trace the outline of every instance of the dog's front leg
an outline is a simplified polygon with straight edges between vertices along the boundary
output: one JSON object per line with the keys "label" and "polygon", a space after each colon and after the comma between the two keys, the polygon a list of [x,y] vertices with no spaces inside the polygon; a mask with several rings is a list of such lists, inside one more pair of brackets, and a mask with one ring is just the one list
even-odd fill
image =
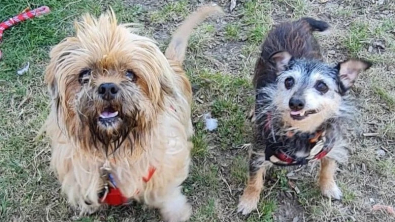
{"label": "dog's front leg", "polygon": [[263,188],[265,175],[268,169],[272,166],[271,162],[265,160],[265,154],[252,153],[250,157],[249,166],[249,176],[247,186],[244,190],[243,194],[240,199],[238,206],[238,211],[245,215],[249,214],[252,210],[256,209],[260,198],[260,194]]}
{"label": "dog's front leg", "polygon": [[321,191],[321,193],[325,196],[329,198],[332,198],[340,200],[342,196],[342,192],[341,191],[337,185],[334,179],[334,177],[337,165],[334,159],[327,157],[326,157],[321,160],[321,167],[319,177],[319,184]]}

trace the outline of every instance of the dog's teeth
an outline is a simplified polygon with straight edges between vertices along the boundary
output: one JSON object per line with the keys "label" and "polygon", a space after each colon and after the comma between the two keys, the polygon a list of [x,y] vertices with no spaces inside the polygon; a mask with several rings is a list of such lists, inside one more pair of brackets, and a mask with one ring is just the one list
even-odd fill
{"label": "dog's teeth", "polygon": [[300,114],[300,116],[304,116],[306,112],[305,111],[301,111]]}

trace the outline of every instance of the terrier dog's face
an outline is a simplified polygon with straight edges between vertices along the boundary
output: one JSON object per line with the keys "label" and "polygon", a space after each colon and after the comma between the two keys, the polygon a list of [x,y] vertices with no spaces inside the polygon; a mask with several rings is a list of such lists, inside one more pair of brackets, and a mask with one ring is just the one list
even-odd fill
{"label": "terrier dog's face", "polygon": [[[128,28],[117,24],[115,17],[105,15],[96,20],[88,16],[84,17],[83,21],[77,24],[77,32],[75,37],[68,38],[53,49],[51,53],[51,62],[47,69],[46,79],[53,97],[56,101],[58,118],[62,118],[69,135],[80,141],[85,140],[92,140],[96,145],[96,139],[106,146],[113,142],[119,144],[131,133],[136,132],[142,133],[147,130],[159,111],[163,106],[163,95],[171,92],[169,79],[165,76],[171,73],[171,69],[165,57],[153,41],[147,38],[132,34]],[[92,141],[84,141],[88,144],[92,144]]]}
{"label": "terrier dog's face", "polygon": [[334,67],[319,61],[299,59],[293,59],[288,52],[281,52],[273,55],[272,59],[276,64],[278,71],[276,90],[273,100],[274,105],[281,114],[284,122],[293,127],[309,131],[309,128],[313,129],[328,119],[337,116],[341,110],[342,100],[345,93],[352,85],[359,73],[370,66],[368,62],[357,60],[351,60],[341,63]]}

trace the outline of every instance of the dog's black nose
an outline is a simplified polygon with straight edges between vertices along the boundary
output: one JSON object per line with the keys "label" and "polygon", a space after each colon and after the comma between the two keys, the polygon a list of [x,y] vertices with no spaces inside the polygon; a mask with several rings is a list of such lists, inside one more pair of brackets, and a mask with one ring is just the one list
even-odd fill
{"label": "dog's black nose", "polygon": [[295,97],[292,97],[289,102],[289,108],[290,106],[291,110],[296,111],[302,110],[304,108],[305,102],[303,99]]}
{"label": "dog's black nose", "polygon": [[104,83],[100,85],[98,89],[98,93],[102,98],[102,99],[106,100],[110,100],[114,99],[119,90],[118,86],[112,83]]}

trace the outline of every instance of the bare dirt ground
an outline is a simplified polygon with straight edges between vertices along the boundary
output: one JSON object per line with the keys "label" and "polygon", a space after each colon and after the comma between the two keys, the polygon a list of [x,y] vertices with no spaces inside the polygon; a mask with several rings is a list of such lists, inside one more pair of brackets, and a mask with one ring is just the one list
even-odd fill
{"label": "bare dirt ground", "polygon": [[[237,0],[235,8],[230,12],[230,0],[220,0],[215,2],[224,8],[226,15],[209,19],[197,29],[190,42],[185,67],[194,87],[194,98],[193,117],[196,134],[194,140],[193,161],[190,176],[184,184],[184,191],[195,209],[191,221],[365,221],[395,221],[395,217],[384,211],[373,211],[373,205],[380,204],[395,207],[395,30],[395,2],[390,0],[314,0],[310,1],[296,0],[265,1],[261,0]],[[246,217],[237,214],[236,207],[247,178],[247,144],[251,142],[250,125],[246,118],[254,99],[251,81],[254,65],[266,33],[275,23],[309,16],[327,21],[332,26],[331,33],[324,35],[317,35],[326,61],[333,64],[350,57],[359,57],[374,61],[374,67],[362,74],[351,92],[357,99],[358,113],[358,128],[350,130],[350,157],[348,163],[339,166],[336,179],[344,194],[343,201],[333,201],[321,196],[316,181],[318,165],[313,163],[303,167],[273,168],[268,179],[257,211]],[[46,90],[42,82],[43,78],[42,71],[48,61],[47,51],[62,38],[72,33],[71,21],[77,18],[82,11],[98,14],[110,6],[114,8],[121,22],[137,22],[144,25],[142,33],[157,40],[161,48],[165,49],[172,33],[188,14],[199,6],[208,2],[203,0],[179,1],[133,0],[113,1],[46,1],[58,11],[25,27],[16,28],[6,37],[11,40],[3,45],[6,58],[0,62],[0,99],[1,103],[0,132],[0,221],[159,221],[158,213],[139,204],[109,209],[87,217],[78,218],[60,193],[60,186],[48,168],[50,155],[48,140],[37,141],[33,140],[48,112]],[[0,6],[5,5],[4,10],[0,9],[0,21],[24,9],[23,2],[0,0]],[[212,133],[205,130],[202,115],[209,112],[219,121],[218,129]],[[33,63],[31,70],[26,76],[16,76],[14,71],[27,61]],[[35,29],[42,34],[26,34],[30,27]],[[11,11],[16,5],[23,5],[17,10]]]}

